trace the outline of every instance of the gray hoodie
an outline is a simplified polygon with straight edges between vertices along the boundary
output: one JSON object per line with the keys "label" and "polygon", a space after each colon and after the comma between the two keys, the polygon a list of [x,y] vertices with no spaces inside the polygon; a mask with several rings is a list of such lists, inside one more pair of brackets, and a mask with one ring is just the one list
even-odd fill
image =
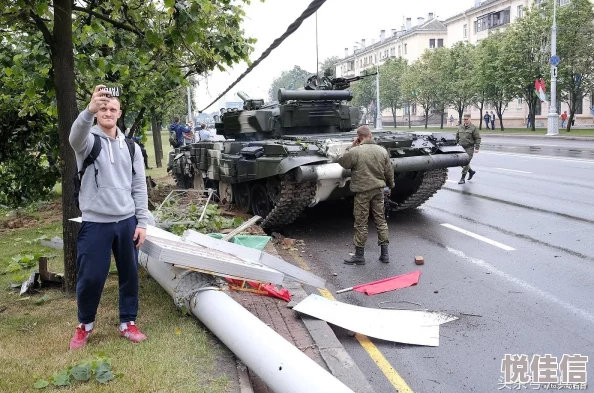
{"label": "gray hoodie", "polygon": [[83,221],[103,223],[119,222],[135,215],[138,221],[137,227],[146,228],[149,217],[147,188],[146,184],[143,158],[139,146],[135,143],[134,168],[136,174],[132,176],[132,167],[130,155],[123,134],[118,128],[116,138],[112,138],[104,133],[98,125],[93,126],[94,115],[86,108],[78,117],[72,126],[69,141],[75,152],[78,171],[82,168],[82,163],[91,151],[94,141],[93,133],[101,137],[101,152],[93,164],[88,167],[82,179],[79,201]]}

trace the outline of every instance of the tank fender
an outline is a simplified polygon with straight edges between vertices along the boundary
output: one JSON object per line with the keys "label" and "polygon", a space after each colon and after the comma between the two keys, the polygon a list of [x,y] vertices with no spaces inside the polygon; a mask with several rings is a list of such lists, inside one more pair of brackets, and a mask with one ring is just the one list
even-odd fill
{"label": "tank fender", "polygon": [[288,172],[293,169],[303,165],[316,164],[321,164],[328,163],[331,161],[324,157],[316,156],[318,157],[306,156],[301,157],[289,157],[285,158],[280,162],[277,174],[284,174]]}

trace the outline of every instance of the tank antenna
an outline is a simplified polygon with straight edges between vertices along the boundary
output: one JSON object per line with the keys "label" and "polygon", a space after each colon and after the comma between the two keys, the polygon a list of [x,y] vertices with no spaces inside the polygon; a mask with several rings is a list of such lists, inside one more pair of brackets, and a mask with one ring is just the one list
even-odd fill
{"label": "tank antenna", "polygon": [[319,75],[319,66],[318,47],[318,31],[317,14],[317,10],[315,14],[316,32],[316,75],[320,76]]}

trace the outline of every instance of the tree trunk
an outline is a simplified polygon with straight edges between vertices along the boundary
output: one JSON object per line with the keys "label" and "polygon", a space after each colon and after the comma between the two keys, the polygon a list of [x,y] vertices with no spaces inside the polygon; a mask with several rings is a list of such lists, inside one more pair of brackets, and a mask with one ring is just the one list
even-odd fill
{"label": "tree trunk", "polygon": [[146,107],[142,107],[135,118],[134,122],[131,128],[130,127],[130,132],[128,136],[128,138],[132,138],[136,133],[139,129],[142,122],[143,117],[146,110]]}
{"label": "tree trunk", "polygon": [[[457,124],[462,124],[463,111],[463,107],[462,109],[458,109],[457,111],[459,116],[459,123]],[[482,112],[482,107],[481,110]]]}
{"label": "tree trunk", "polygon": [[409,102],[408,107],[408,128],[411,129],[411,106]]}
{"label": "tree trunk", "polygon": [[480,107],[479,108],[480,113],[479,122],[479,130],[482,130],[482,126],[483,112],[484,103],[481,103]]}
{"label": "tree trunk", "polygon": [[154,149],[155,159],[157,168],[162,168],[162,160],[163,154],[160,128],[157,121],[156,117],[153,112],[151,119],[151,126],[153,135]]}
{"label": "tree trunk", "polygon": [[425,129],[429,128],[428,127],[428,117],[430,109],[428,106],[426,110],[425,108]]}
{"label": "tree trunk", "polygon": [[55,23],[53,27],[54,49],[51,54],[55,81],[59,132],[62,181],[63,236],[64,250],[64,288],[67,293],[75,293],[77,272],[76,267],[76,246],[79,224],[68,220],[77,217],[81,214],[72,201],[74,188],[72,180],[76,172],[76,164],[74,152],[68,141],[71,127],[78,114],[75,87],[75,80],[72,35],[72,0],[54,0]]}
{"label": "tree trunk", "polygon": [[443,107],[442,105],[441,112],[441,124],[440,129],[443,129],[444,127],[444,119],[445,113],[444,115],[445,109],[444,105]]}
{"label": "tree trunk", "polygon": [[117,123],[117,127],[119,127],[123,134],[124,133],[125,135],[126,131],[126,126],[125,122],[126,110],[125,108],[121,108],[121,116],[118,120]]}
{"label": "tree trunk", "polygon": [[393,105],[391,108],[392,109],[392,113],[394,124],[394,128],[397,128],[397,113],[396,115],[397,107],[396,109]]}

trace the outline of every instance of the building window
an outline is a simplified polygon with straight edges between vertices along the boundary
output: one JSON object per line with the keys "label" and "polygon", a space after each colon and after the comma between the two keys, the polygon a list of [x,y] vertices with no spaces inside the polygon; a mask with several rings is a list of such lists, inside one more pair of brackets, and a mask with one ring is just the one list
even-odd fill
{"label": "building window", "polygon": [[517,8],[517,16],[520,18],[524,16],[524,12],[523,5],[519,5]]}
{"label": "building window", "polygon": [[518,98],[517,101],[517,109],[522,109],[523,107],[523,100],[522,98]]}
{"label": "building window", "polygon": [[406,56],[407,52],[407,44],[404,44],[404,53]]}
{"label": "building window", "polygon": [[468,34],[467,33],[467,24],[464,24],[463,27],[463,38],[467,38]]}
{"label": "building window", "polygon": [[433,39],[429,39],[429,47],[430,49],[434,49],[435,47],[435,41],[437,40]]}
{"label": "building window", "polygon": [[444,40],[442,39],[438,39],[438,43],[437,46],[438,48],[442,48],[444,45]]}
{"label": "building window", "polygon": [[570,0],[559,0],[559,5],[562,6],[566,5],[570,3]]}
{"label": "building window", "polygon": [[476,27],[477,32],[485,30],[502,26],[510,23],[510,8],[500,11],[494,12],[484,15],[478,17]]}

